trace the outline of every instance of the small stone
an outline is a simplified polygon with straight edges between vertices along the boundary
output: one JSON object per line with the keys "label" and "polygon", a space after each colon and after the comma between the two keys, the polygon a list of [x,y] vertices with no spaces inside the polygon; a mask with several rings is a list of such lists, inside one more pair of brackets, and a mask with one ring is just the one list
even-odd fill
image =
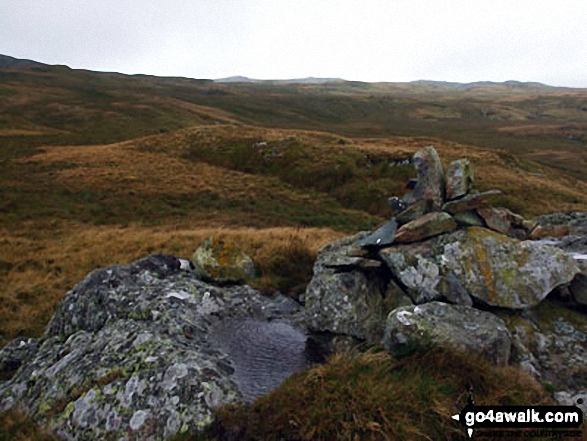
{"label": "small stone", "polygon": [[398,231],[395,238],[396,242],[401,243],[416,242],[435,236],[456,230],[457,225],[453,218],[448,213],[440,212],[435,212],[433,213],[429,213],[417,219],[402,226]]}
{"label": "small stone", "polygon": [[401,225],[408,223],[417,219],[427,213],[433,212],[433,204],[432,200],[424,199],[412,204],[406,209],[397,215],[396,218],[397,222]]}

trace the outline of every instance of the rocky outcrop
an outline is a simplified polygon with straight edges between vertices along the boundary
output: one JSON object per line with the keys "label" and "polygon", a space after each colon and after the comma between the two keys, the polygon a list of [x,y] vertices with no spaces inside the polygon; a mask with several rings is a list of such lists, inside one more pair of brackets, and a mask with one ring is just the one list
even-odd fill
{"label": "rocky outcrop", "polygon": [[456,305],[450,305],[440,302],[432,302],[422,305],[401,307],[394,310],[388,315],[385,333],[382,344],[387,350],[391,351],[401,348],[410,342],[422,345],[433,344],[447,346],[453,349],[485,357],[499,365],[506,365],[510,359],[511,341],[510,334],[502,320],[493,314],[469,307]]}
{"label": "rocky outcrop", "polygon": [[94,271],[66,295],[42,338],[37,341],[15,341],[0,352],[0,358],[5,368],[7,363],[18,364],[16,372],[10,380],[0,383],[0,410],[18,407],[65,439],[103,439],[160,440],[188,430],[194,434],[211,422],[213,407],[250,400],[275,387],[293,372],[307,366],[310,361],[305,349],[306,335],[296,314],[301,306],[281,294],[269,299],[247,286],[216,287],[203,282],[178,259],[171,256],[155,255],[128,265],[119,265]]}
{"label": "rocky outcrop", "polygon": [[239,249],[235,243],[215,236],[209,236],[194,253],[191,260],[196,272],[205,280],[226,284],[243,282],[254,277],[255,273],[255,267],[251,258]]}

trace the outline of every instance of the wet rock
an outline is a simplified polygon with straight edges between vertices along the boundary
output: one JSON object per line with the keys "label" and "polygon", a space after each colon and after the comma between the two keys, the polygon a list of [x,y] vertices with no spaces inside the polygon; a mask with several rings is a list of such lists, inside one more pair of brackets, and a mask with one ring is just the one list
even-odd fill
{"label": "wet rock", "polygon": [[498,190],[491,190],[481,193],[473,193],[465,196],[457,200],[450,201],[443,205],[442,210],[453,215],[459,213],[476,209],[487,205],[487,197],[503,193]]}
{"label": "wet rock", "polygon": [[[181,270],[178,259],[168,256],[152,256],[129,265],[118,265],[94,271],[66,295],[44,334],[9,381],[0,382],[0,411],[17,406],[39,423],[65,439],[125,439],[129,440],[164,439],[186,430],[195,434],[212,423],[212,408],[220,405],[241,402],[276,385],[278,379],[274,374],[264,377],[257,372],[249,379],[238,368],[239,352],[231,352],[215,338],[213,330],[254,322],[253,332],[242,332],[238,341],[246,345],[248,360],[266,359],[268,353],[282,353],[279,366],[285,375],[300,368],[305,353],[303,329],[300,307],[295,301],[281,295],[269,298],[247,286],[216,287],[204,282],[192,271]],[[291,338],[273,338],[284,333],[277,323],[286,328]],[[12,344],[0,354],[11,353]]]}
{"label": "wet rock", "polygon": [[436,237],[420,243],[393,246],[380,251],[379,255],[388,266],[395,278],[401,282],[412,299],[417,304],[447,297],[446,289],[450,285],[443,282],[450,273],[454,274],[464,289],[474,298],[488,305],[516,309],[532,307],[538,304],[556,287],[570,282],[579,271],[578,265],[573,257],[553,247],[535,242],[529,241],[522,242],[483,228],[472,227],[467,229]]}
{"label": "wet rock", "polygon": [[414,154],[413,161],[415,169],[417,173],[417,182],[413,190],[404,197],[403,199],[409,206],[422,200],[431,200],[433,210],[440,210],[444,202],[445,188],[445,181],[443,167],[438,155],[433,146],[428,146],[421,149]]}
{"label": "wet rock", "polygon": [[255,273],[255,267],[251,258],[239,249],[236,243],[213,236],[209,236],[194,253],[192,257],[192,262],[195,267],[195,271],[205,280],[221,283],[238,283],[254,277]]}
{"label": "wet rock", "polygon": [[450,163],[447,168],[446,177],[446,198],[448,201],[459,198],[468,194],[472,190],[474,178],[472,167],[468,159],[460,159]]}
{"label": "wet rock", "polygon": [[489,228],[497,232],[520,239],[525,239],[528,233],[525,229],[524,224],[524,220],[521,216],[516,214],[505,208],[486,207],[477,209],[477,213],[481,216]]}
{"label": "wet rock", "polygon": [[395,241],[398,243],[406,243],[420,241],[435,236],[446,233],[450,233],[456,229],[457,225],[453,218],[448,213],[440,212],[435,212],[426,214],[413,221],[402,226],[398,231],[395,237]]}
{"label": "wet rock", "polygon": [[400,307],[391,312],[388,318],[382,344],[389,351],[394,351],[414,342],[422,344],[432,344],[482,356],[487,358],[497,365],[507,365],[509,360],[511,347],[511,338],[504,322],[499,318],[491,313],[464,306],[452,305],[435,301],[423,305]]}

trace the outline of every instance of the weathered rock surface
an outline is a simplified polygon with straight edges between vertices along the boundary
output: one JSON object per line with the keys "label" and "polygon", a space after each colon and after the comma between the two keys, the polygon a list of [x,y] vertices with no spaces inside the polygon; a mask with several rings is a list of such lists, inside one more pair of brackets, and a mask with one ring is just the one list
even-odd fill
{"label": "weathered rock surface", "polygon": [[360,269],[349,265],[346,269],[340,262],[347,262],[351,259],[360,259],[352,256],[361,251],[359,243],[368,234],[360,234],[334,242],[320,250],[314,268],[314,275],[305,292],[305,310],[307,327],[311,330],[347,335],[374,343],[380,341],[383,331],[385,318],[390,310],[388,304],[392,299],[386,299],[386,283],[375,275],[377,270]]}
{"label": "weathered rock surface", "polygon": [[[18,405],[35,419],[65,439],[101,439],[158,440],[188,430],[195,432],[211,423],[211,409],[222,404],[238,402],[264,393],[293,371],[304,367],[304,334],[298,326],[301,320],[295,315],[300,307],[295,301],[279,295],[270,299],[249,287],[237,286],[218,288],[202,282],[193,272],[182,270],[178,258],[158,255],[140,260],[130,265],[120,265],[94,271],[67,294],[43,336],[12,378],[0,384],[0,410]],[[243,359],[252,365],[259,359],[267,376],[259,375],[259,369],[242,370]],[[221,332],[224,324],[239,333],[234,346],[232,336]],[[6,349],[0,352],[0,359],[6,359]]]}
{"label": "weathered rock surface", "polygon": [[452,272],[464,288],[471,296],[488,305],[517,309],[535,306],[557,286],[570,282],[579,271],[577,264],[571,256],[552,247],[531,241],[521,242],[483,228],[472,227],[419,243],[395,246],[381,250],[379,254],[388,265],[394,275],[405,287],[412,300],[418,304],[446,297],[446,283],[441,283]]}
{"label": "weathered rock surface", "polygon": [[448,213],[440,212],[432,212],[424,215],[415,220],[403,225],[398,231],[395,237],[395,242],[400,243],[406,243],[420,241],[442,234],[449,233],[457,229],[457,225],[453,218]]}
{"label": "weathered rock surface", "polygon": [[240,283],[255,276],[255,267],[251,258],[239,249],[236,243],[213,236],[209,236],[194,253],[192,257],[192,262],[195,267],[195,271],[205,280],[212,281],[219,283]]}
{"label": "weathered rock surface", "polygon": [[470,192],[473,186],[474,177],[472,168],[469,160],[464,158],[451,162],[447,168],[446,175],[446,200],[452,200],[464,196]]}
{"label": "weathered rock surface", "polygon": [[505,322],[512,335],[513,347],[513,361],[519,364],[540,380],[551,383],[556,390],[567,391],[587,391],[587,317],[584,313],[565,307],[558,303],[547,300],[534,309],[515,314],[508,314],[503,311],[496,312]]}
{"label": "weathered rock surface", "polygon": [[392,351],[400,348],[410,342],[429,343],[486,357],[498,365],[506,365],[509,361],[511,346],[510,335],[504,322],[499,318],[491,313],[464,306],[450,305],[440,302],[431,302],[423,305],[400,307],[391,312],[388,318],[384,336],[382,343],[386,349]]}

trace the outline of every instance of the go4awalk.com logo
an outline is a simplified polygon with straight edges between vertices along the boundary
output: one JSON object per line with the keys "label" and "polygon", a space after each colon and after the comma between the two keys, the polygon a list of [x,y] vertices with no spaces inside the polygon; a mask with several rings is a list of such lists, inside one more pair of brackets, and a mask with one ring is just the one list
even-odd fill
{"label": "go4awalk.com logo", "polygon": [[472,391],[469,391],[469,399],[467,404],[460,413],[451,417],[460,422],[466,429],[468,434],[471,438],[475,429],[547,429],[539,436],[548,435],[546,431],[559,436],[581,436],[580,427],[583,422],[583,412],[578,406],[476,406],[472,397]]}

